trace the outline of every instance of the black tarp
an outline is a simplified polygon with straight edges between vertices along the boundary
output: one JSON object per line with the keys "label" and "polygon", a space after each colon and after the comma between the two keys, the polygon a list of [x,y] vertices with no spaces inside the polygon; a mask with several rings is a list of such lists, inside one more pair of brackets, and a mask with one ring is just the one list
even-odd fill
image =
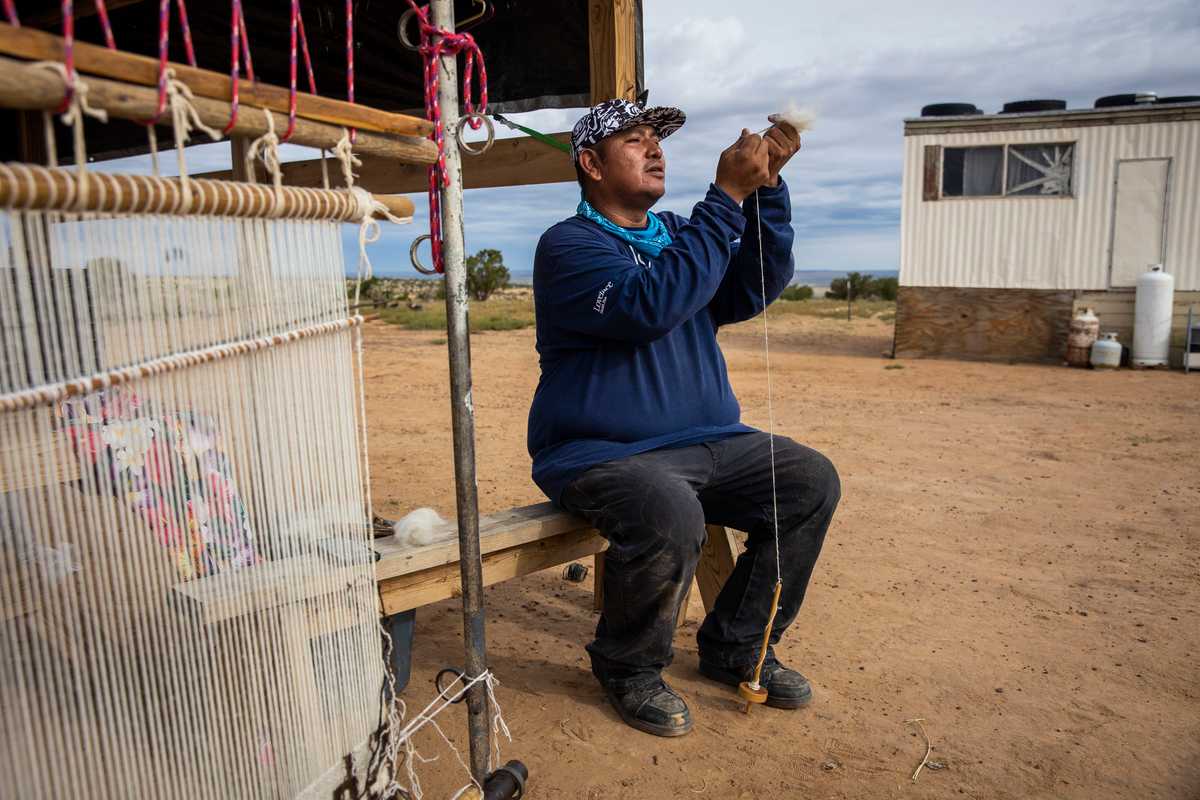
{"label": "black tarp", "polygon": [[[491,109],[504,112],[588,105],[590,90],[587,0],[489,0],[486,18],[470,29],[486,57]],[[397,25],[408,4],[402,0],[355,0],[355,101],[365,105],[424,116],[421,56],[400,45]],[[319,94],[346,100],[345,5],[342,0],[302,0],[301,7]],[[287,86],[290,40],[288,0],[243,0],[256,79],[279,86]],[[186,5],[199,67],[228,74],[230,67],[230,5],[229,1],[194,0]],[[158,1],[149,0],[122,5],[110,1],[112,26],[119,49],[157,57]],[[96,160],[147,152],[145,131],[137,124],[116,120],[106,124],[88,123],[88,154]],[[16,3],[23,24],[60,34],[57,0]],[[0,111],[0,146],[5,160],[20,159],[19,124],[15,111]],[[77,20],[76,39],[94,44],[104,43],[98,17],[88,16]],[[172,1],[171,61],[187,63]],[[477,0],[456,0],[456,19],[465,20],[478,12]],[[638,90],[642,89],[641,2],[637,4]],[[69,162],[71,148],[66,133],[60,130],[58,151]],[[297,87],[307,91],[307,79],[301,64]],[[160,144],[173,141],[166,128],[159,135]],[[40,123],[33,134],[40,137]]]}

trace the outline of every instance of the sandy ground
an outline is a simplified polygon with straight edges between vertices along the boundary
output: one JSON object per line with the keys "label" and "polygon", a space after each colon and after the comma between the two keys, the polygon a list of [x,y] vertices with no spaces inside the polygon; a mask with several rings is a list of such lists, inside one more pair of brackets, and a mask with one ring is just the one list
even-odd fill
{"label": "sandy ground", "polygon": [[[771,326],[778,430],[829,454],[843,477],[844,496],[799,620],[780,646],[781,657],[811,678],[817,698],[808,710],[739,712],[729,691],[698,676],[694,636],[701,609],[696,597],[668,677],[690,702],[697,728],[688,737],[666,741],[630,730],[608,708],[587,669],[584,646],[594,625],[589,582],[571,585],[552,570],[496,586],[487,593],[490,664],[502,682],[498,695],[514,737],[502,750],[531,768],[530,798],[573,798],[1170,798],[1200,798],[1200,464],[1200,376],[1157,372],[1102,373],[1058,367],[882,359],[892,333],[886,322],[778,317]],[[376,323],[367,328],[367,382],[373,489],[377,512],[394,516],[423,504],[454,514],[445,345],[434,333],[404,331]],[[527,408],[538,376],[532,330],[476,335],[473,346],[481,511],[486,512],[543,500],[530,479],[524,443]],[[420,610],[408,703],[421,707],[432,697],[432,673],[461,659],[460,616],[452,601]],[[766,396],[759,328],[750,322],[721,335],[747,422],[765,424]],[[421,768],[428,797],[448,797],[464,782],[461,770],[434,732],[422,731],[420,746],[439,761]],[[923,718],[941,769],[909,777],[925,751],[910,719]],[[465,718],[459,705],[440,719],[443,729],[464,748]]]}

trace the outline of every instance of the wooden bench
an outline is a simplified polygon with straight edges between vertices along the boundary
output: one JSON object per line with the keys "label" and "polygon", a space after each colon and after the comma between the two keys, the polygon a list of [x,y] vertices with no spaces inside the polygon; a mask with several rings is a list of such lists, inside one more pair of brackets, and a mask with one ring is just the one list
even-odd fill
{"label": "wooden bench", "polygon": [[[517,508],[479,518],[484,586],[490,585],[595,555],[596,609],[600,607],[603,567],[602,554],[608,543],[583,520],[556,509],[550,502]],[[388,616],[461,595],[458,547],[453,525],[447,525],[442,533],[450,539],[415,548],[402,547],[390,537],[375,539],[375,548],[380,556],[375,568],[384,614]],[[738,555],[738,543],[732,534],[721,526],[709,526],[696,576],[705,610],[710,610]],[[680,622],[685,619],[687,601],[681,609]]]}

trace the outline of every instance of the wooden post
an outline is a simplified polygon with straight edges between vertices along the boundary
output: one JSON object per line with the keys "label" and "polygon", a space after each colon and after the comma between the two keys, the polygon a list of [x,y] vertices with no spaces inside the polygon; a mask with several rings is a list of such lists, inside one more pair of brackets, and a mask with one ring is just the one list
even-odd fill
{"label": "wooden post", "polygon": [[231,176],[233,180],[240,182],[250,182],[253,177],[246,168],[246,161],[245,157],[252,140],[243,136],[232,136],[230,140],[231,162]]}
{"label": "wooden post", "polygon": [[732,572],[739,553],[737,544],[730,531],[720,525],[709,525],[707,538],[701,550],[701,554],[696,573],[696,582],[698,583],[706,612],[711,611],[722,588]]}
{"label": "wooden post", "polygon": [[680,607],[677,616],[676,627],[681,627],[686,623],[690,601],[696,586],[696,582],[694,579],[690,582]]}
{"label": "wooden post", "polygon": [[633,0],[588,0],[589,26],[590,78],[591,103],[595,104],[607,99],[618,98],[633,100],[637,92],[636,49],[636,7]]}

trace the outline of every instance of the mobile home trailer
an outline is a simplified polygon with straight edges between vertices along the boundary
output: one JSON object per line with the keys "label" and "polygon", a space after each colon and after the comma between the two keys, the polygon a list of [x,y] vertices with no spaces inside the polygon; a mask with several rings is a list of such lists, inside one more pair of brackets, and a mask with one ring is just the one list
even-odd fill
{"label": "mobile home trailer", "polygon": [[1151,264],[1162,264],[1176,279],[1171,363],[1180,363],[1188,304],[1200,304],[1200,102],[1186,100],[1075,110],[1022,111],[996,114],[965,113],[905,119],[900,271],[894,352],[897,357],[936,356],[1022,361],[1062,359],[1071,314],[1082,306],[1096,309],[1103,331],[1116,331],[1123,345],[1132,345],[1135,282]]}

